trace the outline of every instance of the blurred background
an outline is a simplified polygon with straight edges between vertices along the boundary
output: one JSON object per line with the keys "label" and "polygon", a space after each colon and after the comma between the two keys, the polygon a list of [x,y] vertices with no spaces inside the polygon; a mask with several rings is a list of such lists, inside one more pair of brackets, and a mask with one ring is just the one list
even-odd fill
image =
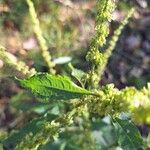
{"label": "blurred background", "polygon": [[[89,64],[85,62],[85,57],[89,47],[91,39],[94,33],[96,11],[95,8],[95,0],[33,0],[40,23],[43,34],[53,58],[54,61],[59,61],[59,65],[56,66],[57,72],[61,74],[68,74],[67,62],[70,60],[74,67],[87,71],[89,68]],[[139,89],[146,85],[150,80],[150,0],[122,0],[119,1],[116,9],[113,14],[113,20],[110,24],[110,33],[108,40],[110,39],[114,31],[127,14],[129,9],[133,7],[137,8],[128,25],[124,29],[122,33],[111,58],[110,59],[102,79],[101,84],[114,83],[117,88],[121,89],[127,86],[134,86]],[[33,32],[32,23],[28,11],[28,7],[25,0],[0,0],[0,45],[4,46],[11,53],[21,60],[25,61],[30,67],[34,67],[39,71],[46,72],[47,68],[42,59],[41,56],[37,41]],[[23,92],[14,82],[10,77],[10,76],[18,74],[13,70],[11,70],[9,66],[5,66],[4,62],[0,58],[0,124],[1,130],[8,130],[16,126],[21,126],[25,121],[30,120],[29,113],[25,111],[31,107],[35,113],[32,117],[38,113],[42,113],[42,110],[38,107],[34,109],[33,106],[35,103],[35,98]],[[150,131],[148,126],[144,129],[143,134],[146,134]],[[21,104],[16,102],[20,99],[27,102]],[[45,105],[41,108],[48,109]],[[18,115],[17,110],[21,110]]]}

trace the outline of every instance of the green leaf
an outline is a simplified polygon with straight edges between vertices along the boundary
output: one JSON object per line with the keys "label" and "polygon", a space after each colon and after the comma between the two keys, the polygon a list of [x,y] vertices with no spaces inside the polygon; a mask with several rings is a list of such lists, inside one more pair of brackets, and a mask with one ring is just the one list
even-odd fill
{"label": "green leaf", "polygon": [[68,65],[68,66],[71,71],[71,75],[83,86],[81,87],[84,87],[86,80],[85,82],[86,77],[85,79],[86,76],[86,73],[81,70],[74,68],[70,62]]}
{"label": "green leaf", "polygon": [[55,114],[58,113],[60,108],[63,107],[63,103],[61,101],[57,102],[59,101],[53,101],[49,104],[50,103],[44,103],[37,101],[33,98],[34,97],[25,92],[19,92],[19,93],[12,97],[10,103],[17,111],[21,111],[20,110],[24,112],[29,111],[29,112],[33,112],[39,114],[45,114],[46,111],[51,112]]}
{"label": "green leaf", "polygon": [[79,98],[83,96],[84,95],[89,95],[93,94],[92,92],[88,91],[87,90],[80,87],[75,84],[66,77],[64,76],[59,76],[47,74],[37,74],[27,79],[22,80],[18,79],[17,80],[22,87],[29,89],[33,93],[38,96],[42,98],[56,100],[66,100],[75,98]]}
{"label": "green leaf", "polygon": [[[60,142],[48,142],[47,144],[39,146],[38,150],[50,150],[48,149],[57,150],[61,150],[61,148],[65,147],[64,143],[65,145],[65,141],[63,144],[63,141],[58,141]],[[62,150],[64,150],[63,148]]]}
{"label": "green leaf", "polygon": [[11,135],[3,141],[2,142],[2,143],[4,147],[9,149],[10,147],[12,148],[16,146],[19,141],[20,143],[20,139],[21,141],[27,134],[32,133],[33,135],[39,132],[42,128],[45,123],[46,122],[48,121],[49,122],[56,118],[56,115],[54,115],[48,114],[47,116],[38,118],[37,119],[33,119],[32,121],[27,124],[22,128],[18,131],[11,133]]}
{"label": "green leaf", "polygon": [[115,128],[118,141],[118,145],[122,148],[124,149],[122,150],[136,150],[142,148],[143,142],[142,138],[138,130],[133,124],[134,123],[130,123],[132,122],[126,119],[122,120],[118,118],[114,118],[113,119],[112,118],[113,124]]}
{"label": "green leaf", "polygon": [[90,131],[86,131],[82,129],[79,127],[75,126],[71,126],[69,131],[69,127],[65,130],[63,131],[65,132],[60,133],[59,138],[55,141],[50,141],[46,144],[45,145],[41,145],[39,148],[39,150],[47,150],[51,149],[60,150],[96,150],[97,146],[91,137]]}
{"label": "green leaf", "polygon": [[106,117],[108,118],[105,117],[105,120],[103,119],[102,121],[101,119],[99,120],[92,121],[91,126],[91,134],[95,142],[100,150],[106,150],[110,149],[115,146],[117,146],[116,143],[117,142],[116,139],[116,135],[115,130],[111,123],[105,121],[107,119],[107,120],[110,118]]}

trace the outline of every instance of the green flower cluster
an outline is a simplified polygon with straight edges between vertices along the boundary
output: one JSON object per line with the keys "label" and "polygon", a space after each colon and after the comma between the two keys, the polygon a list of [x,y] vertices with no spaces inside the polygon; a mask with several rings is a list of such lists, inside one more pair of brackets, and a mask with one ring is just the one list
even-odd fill
{"label": "green flower cluster", "polygon": [[[73,107],[73,109],[67,113],[62,115],[59,117],[52,121],[47,121],[45,122],[43,121],[38,132],[36,133],[30,133],[26,134],[24,138],[18,144],[15,149],[19,149],[18,150],[26,148],[31,149],[36,149],[50,141],[57,141],[58,136],[66,130],[72,125],[74,124],[76,116],[77,117],[81,117],[85,119],[85,120],[89,120],[89,114],[93,114],[97,116],[103,117],[109,115],[117,116],[118,115],[122,112],[130,112],[136,117],[138,118],[137,123],[144,123],[141,121],[149,121],[149,114],[144,117],[148,117],[142,120],[139,119],[141,119],[139,110],[144,110],[144,113],[148,111],[150,112],[148,109],[144,109],[150,107],[150,84],[147,85],[149,86],[140,90],[138,90],[133,87],[128,87],[122,90],[115,88],[113,84],[109,84],[105,86],[104,86],[99,90],[95,92],[95,96],[87,96],[83,98],[83,99],[79,101],[78,99],[74,100],[70,103]],[[82,144],[77,142],[76,140],[76,144]],[[133,117],[133,121],[135,119],[137,119]]]}
{"label": "green flower cluster", "polygon": [[[149,82],[147,88],[144,87],[140,90],[136,90],[135,88],[131,88],[127,87],[127,88],[123,90],[126,95],[127,99],[130,104],[129,110],[133,113],[133,119],[135,123],[140,124],[144,123],[149,124],[150,124],[150,108],[149,110],[150,106],[150,85]],[[131,99],[132,97],[132,101]]]}
{"label": "green flower cluster", "polygon": [[34,131],[29,133],[24,136],[24,138],[19,141],[15,148],[17,150],[34,149],[38,149],[39,147],[40,146],[45,144],[50,141],[53,141],[57,139],[58,135],[61,131],[61,129],[67,127],[72,124],[73,124],[73,120],[77,114],[77,116],[79,116],[83,114],[85,110],[86,107],[82,105],[77,107],[76,105],[78,105],[78,103],[76,104],[75,105],[76,108],[75,108],[67,113],[59,117],[52,121],[44,121],[42,122],[38,131],[39,132],[34,133]]}
{"label": "green flower cluster", "polygon": [[109,40],[109,45],[107,49],[105,51],[103,55],[104,59],[105,58],[102,65],[101,66],[99,70],[99,75],[101,78],[101,74],[102,75],[107,64],[108,60],[112,54],[112,52],[114,49],[118,40],[120,35],[121,35],[122,31],[123,30],[125,25],[128,23],[129,19],[133,14],[134,13],[134,9],[132,8],[129,12],[125,18],[119,26],[114,32],[114,34],[110,41]]}
{"label": "green flower cluster", "polygon": [[[90,51],[87,53],[86,60],[90,62],[92,66],[92,70],[89,74],[88,82],[93,83],[93,84],[92,88],[98,84],[99,80],[99,71],[98,71],[100,66],[104,63],[105,59],[105,58],[102,53],[99,52],[99,47],[102,47],[106,42],[106,37],[108,36],[109,32],[109,23],[107,22],[111,21],[112,17],[112,13],[115,7],[115,2],[114,4],[113,0],[97,0],[97,5],[96,3],[97,9],[96,26],[95,28],[96,34],[91,43]],[[96,79],[93,80],[93,75],[95,74]]]}
{"label": "green flower cluster", "polygon": [[[106,37],[108,36],[109,32],[109,26],[108,21],[111,21],[112,15],[112,13],[115,7],[115,3],[111,0],[97,0],[97,5],[96,3],[97,8],[96,25],[95,29],[96,33],[96,34],[91,43],[91,47],[90,50],[87,55],[87,60],[94,64],[99,64],[99,61],[101,57],[101,55],[99,51],[99,47],[102,47],[106,42]],[[92,56],[98,57],[96,58],[98,59],[93,59]],[[97,60],[96,62],[94,61]]]}
{"label": "green flower cluster", "polygon": [[23,75],[30,76],[34,75],[36,72],[37,71],[33,68],[30,69],[29,66],[28,66],[22,61],[18,61],[16,57],[10,53],[5,50],[5,48],[0,46],[0,57],[5,63],[6,64],[10,65],[11,66],[16,70],[22,73]]}
{"label": "green flower cluster", "polygon": [[143,89],[139,90],[133,87],[128,87],[122,90],[115,88],[113,84],[109,84],[105,86],[103,86],[98,92],[97,90],[97,95],[100,95],[98,96],[88,96],[83,99],[84,103],[87,103],[88,108],[90,113],[92,113],[97,114],[101,116],[112,115],[116,115],[122,112],[130,112],[133,114],[133,118],[134,122],[138,123],[150,123],[150,109],[149,111],[150,103],[150,85],[149,83],[147,88],[144,87]]}
{"label": "green flower cluster", "polygon": [[87,105],[90,113],[92,113],[100,115],[102,117],[108,115],[116,115],[122,112],[124,112],[128,111],[129,103],[125,100],[121,99],[123,98],[123,92],[119,91],[116,87],[115,89],[113,84],[109,84],[109,85],[104,86],[96,93],[100,96],[88,96],[83,100],[86,101],[88,103]]}
{"label": "green flower cluster", "polygon": [[128,22],[129,19],[132,15],[134,11],[134,9],[131,9],[126,17],[119,27],[118,27],[114,33],[114,35],[109,43],[109,45],[105,52],[103,53],[99,51],[99,47],[101,47],[106,43],[106,39],[109,33],[109,23],[112,19],[112,13],[115,8],[116,3],[112,0],[100,0],[102,1],[97,0],[97,9],[96,26],[95,28],[96,34],[91,43],[90,51],[87,53],[86,60],[90,62],[92,67],[87,77],[88,84],[90,85],[90,88],[95,88],[97,87],[105,68],[107,64],[108,60],[111,55],[113,50],[124,27]]}
{"label": "green flower cluster", "polygon": [[106,37],[108,36],[109,32],[109,26],[108,21],[109,23],[112,19],[112,13],[114,10],[116,5],[114,1],[112,0],[98,0],[97,3],[97,11],[96,24],[97,24],[95,28],[96,32],[96,37],[95,35],[94,41],[95,41],[93,46],[96,46],[97,45],[101,47],[106,43]]}
{"label": "green flower cluster", "polygon": [[39,44],[43,58],[45,62],[49,68],[49,72],[53,74],[55,74],[55,70],[53,68],[55,65],[53,61],[52,63],[52,59],[50,54],[48,50],[48,45],[47,47],[46,41],[43,36],[42,33],[40,26],[39,19],[38,21],[37,15],[35,10],[34,5],[32,1],[33,0],[26,0],[27,3],[29,7],[29,12],[32,20],[34,32],[36,36],[39,43]]}
{"label": "green flower cluster", "polygon": [[45,144],[49,141],[53,141],[54,140],[54,136],[55,138],[59,132],[58,130],[59,130],[58,124],[52,123],[54,122],[48,123],[50,122],[45,122],[42,126],[41,124],[41,128],[38,130],[40,131],[35,134],[34,135],[31,131],[29,134],[25,135],[25,136],[18,145],[16,145],[15,149],[18,150],[22,150],[31,149],[35,150],[38,149],[39,146]]}

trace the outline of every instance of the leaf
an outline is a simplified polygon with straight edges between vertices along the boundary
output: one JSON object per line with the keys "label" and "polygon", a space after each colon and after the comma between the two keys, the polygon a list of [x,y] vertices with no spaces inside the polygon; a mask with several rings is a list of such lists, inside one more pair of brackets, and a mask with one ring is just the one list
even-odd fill
{"label": "leaf", "polygon": [[58,102],[54,101],[53,102],[49,104],[50,103],[44,103],[37,101],[34,100],[32,96],[25,92],[19,92],[19,93],[12,97],[10,103],[17,111],[21,111],[20,110],[24,112],[29,111],[29,112],[33,112],[39,114],[43,114],[48,111],[54,113],[55,115],[58,111],[59,112],[60,107],[64,106],[63,105],[63,103],[56,101]]}
{"label": "leaf", "polygon": [[4,147],[9,149],[11,146],[11,148],[16,146],[19,141],[20,143],[20,139],[21,141],[27,134],[32,133],[33,135],[39,132],[43,126],[41,125],[44,125],[45,122],[49,121],[49,122],[56,118],[56,115],[53,115],[49,114],[45,117],[41,117],[33,120],[27,124],[22,128],[18,131],[14,132],[7,138],[3,141],[2,142],[2,143]]}
{"label": "leaf", "polygon": [[[48,142],[47,144],[39,146],[38,150],[50,150],[48,149],[57,150],[61,150],[62,146],[63,147],[64,144],[64,146],[65,147],[64,143],[65,145],[65,143],[61,142],[63,141],[58,141],[60,142]],[[63,150],[65,149],[62,149]]]}
{"label": "leaf", "polygon": [[[91,140],[91,135],[89,131],[86,131],[82,129],[79,127],[75,126],[71,126],[64,130],[64,132],[61,132],[58,139],[55,141],[50,141],[44,145],[41,145],[39,148],[39,150],[47,150],[51,149],[60,150],[92,150],[96,149],[97,146],[96,145],[92,138]],[[70,127],[70,131],[69,129]]]}
{"label": "leaf", "polygon": [[[50,141],[46,144],[39,147],[39,150],[59,149],[61,149],[62,147],[66,150],[89,150],[93,149],[100,150],[114,150],[111,148],[116,148],[117,146],[116,135],[114,127],[111,123],[107,123],[103,120],[99,119],[100,120],[95,120],[91,122],[91,128],[87,128],[90,130],[85,130],[82,125],[79,127],[80,126],[75,126],[67,127],[65,131],[64,129],[64,132],[61,132],[58,139],[55,141]],[[82,128],[80,127],[82,126]]]}
{"label": "leaf", "polygon": [[[116,135],[114,127],[111,124],[111,123],[106,122],[104,119],[102,120],[98,120],[92,121],[91,126],[91,134],[95,142],[99,148],[101,150],[101,149],[103,150],[107,150],[111,148],[115,145],[116,145]],[[108,116],[107,119],[109,119]]]}
{"label": "leaf", "polygon": [[67,77],[63,76],[59,76],[47,74],[42,73],[44,74],[37,74],[27,79],[22,80],[18,79],[17,80],[22,87],[29,89],[33,93],[38,96],[42,98],[56,100],[66,100],[75,98],[79,98],[83,96],[84,95],[91,95],[93,94],[89,91],[78,86],[68,79]]}
{"label": "leaf", "polygon": [[114,118],[112,119],[113,123],[113,124],[115,128],[118,140],[118,143],[120,147],[124,150],[136,150],[141,148],[143,144],[143,141],[141,136],[138,130],[130,121],[126,119],[122,120],[118,118]]}
{"label": "leaf", "polygon": [[74,68],[70,62],[68,65],[68,66],[71,71],[71,75],[83,86],[81,87],[84,87],[86,80],[85,82],[86,73],[81,70]]}

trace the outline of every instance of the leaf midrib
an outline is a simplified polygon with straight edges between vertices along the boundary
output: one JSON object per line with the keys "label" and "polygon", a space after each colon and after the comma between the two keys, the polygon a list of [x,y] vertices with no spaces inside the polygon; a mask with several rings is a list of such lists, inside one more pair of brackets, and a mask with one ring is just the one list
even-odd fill
{"label": "leaf midrib", "polygon": [[133,147],[136,149],[136,147],[134,145],[132,141],[126,132],[119,123],[116,119],[114,119],[116,122],[121,128],[127,137]]}

